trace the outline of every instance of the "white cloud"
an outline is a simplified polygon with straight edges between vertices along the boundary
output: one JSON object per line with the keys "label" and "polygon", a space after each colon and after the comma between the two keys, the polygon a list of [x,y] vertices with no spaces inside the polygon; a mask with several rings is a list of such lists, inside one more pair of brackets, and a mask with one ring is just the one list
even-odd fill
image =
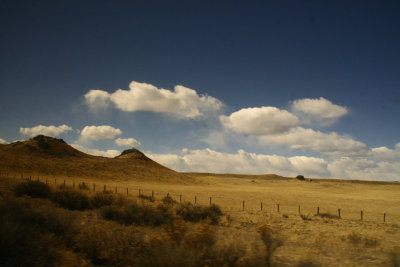
{"label": "white cloud", "polygon": [[322,97],[318,99],[313,99],[307,98],[294,101],[291,105],[291,110],[301,118],[301,123],[308,124],[312,123],[314,121],[327,125],[334,123],[338,119],[348,113],[347,108],[339,105],[334,104],[330,101]]}
{"label": "white cloud", "polygon": [[373,180],[396,181],[400,181],[400,163],[398,162],[391,163],[387,162],[376,162],[370,159],[360,158],[356,159],[348,157],[344,157],[339,159],[335,160],[328,165],[328,169],[333,177],[353,179],[364,180]]}
{"label": "white cloud", "polygon": [[122,130],[106,125],[102,125],[100,126],[85,126],[82,130],[81,132],[81,136],[86,139],[94,140],[107,139],[113,139],[118,135],[122,134]]}
{"label": "white cloud", "polygon": [[282,110],[275,107],[258,107],[256,108],[248,108],[242,109],[233,113],[229,116],[220,116],[220,120],[223,125],[228,128],[234,130],[238,132],[245,133],[251,135],[259,136],[280,133],[288,131],[289,129],[298,125],[298,120],[296,116],[285,110]]}
{"label": "white cloud", "polygon": [[334,132],[325,133],[311,129],[307,129],[300,127],[291,129],[287,132],[280,134],[264,136],[260,137],[261,140],[265,142],[286,145],[293,149],[310,149],[323,154],[331,156],[366,156],[368,153],[368,147],[363,143],[355,140],[350,137],[338,134]]}
{"label": "white cloud", "polygon": [[64,133],[65,132],[74,130],[71,127],[64,124],[64,125],[57,126],[49,125],[51,126],[46,126],[40,125],[30,128],[20,128],[20,133],[32,137],[39,135],[43,135],[55,137],[60,135]]}
{"label": "white cloud", "polygon": [[106,107],[111,103],[118,109],[126,112],[143,111],[147,111],[169,113],[176,115],[177,117],[189,119],[198,118],[203,116],[220,110],[223,106],[222,102],[215,98],[207,95],[198,95],[195,90],[180,85],[174,86],[174,91],[158,88],[150,84],[132,81],[129,86],[130,90],[125,90],[119,89],[112,93],[110,93],[100,90],[90,90],[85,96],[86,103],[93,112]]}
{"label": "white cloud", "polygon": [[8,142],[1,138],[0,139],[0,144],[8,144]]}
{"label": "white cloud", "polygon": [[327,169],[327,163],[324,159],[311,157],[288,157],[273,155],[267,155],[251,153],[240,150],[235,154],[223,153],[209,149],[199,150],[192,150],[184,149],[184,156],[173,154],[157,154],[147,153],[147,156],[160,163],[170,168],[180,171],[210,172],[221,173],[259,174],[269,174],[273,173],[288,176],[294,176],[298,174],[303,174],[309,176],[326,177],[330,175]]}
{"label": "white cloud", "polygon": [[121,154],[121,152],[117,150],[108,150],[104,151],[96,149],[93,149],[87,148],[77,144],[71,144],[71,146],[78,150],[83,152],[87,154],[98,156],[108,157],[112,158],[117,156]]}
{"label": "white cloud", "polygon": [[135,139],[133,138],[127,138],[125,139],[119,138],[115,140],[115,142],[118,146],[123,147],[121,146],[128,147],[136,147],[141,145],[141,143]]}
{"label": "white cloud", "polygon": [[375,158],[383,161],[387,161],[391,162],[400,161],[400,143],[396,144],[396,145],[394,150],[386,147],[371,148],[371,156]]}

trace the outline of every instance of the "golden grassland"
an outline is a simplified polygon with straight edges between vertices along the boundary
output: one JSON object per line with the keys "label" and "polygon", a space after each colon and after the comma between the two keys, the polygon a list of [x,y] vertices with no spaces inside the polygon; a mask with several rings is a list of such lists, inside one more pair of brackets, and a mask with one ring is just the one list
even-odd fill
{"label": "golden grassland", "polygon": [[[378,183],[337,181],[317,179],[302,181],[271,176],[252,176],[201,174],[185,174],[192,178],[187,182],[161,182],[119,179],[115,176],[113,180],[59,176],[51,176],[35,173],[27,176],[53,184],[55,179],[58,185],[65,183],[70,186],[85,182],[91,192],[95,183],[97,191],[102,191],[105,184],[107,189],[126,196],[126,188],[130,189],[126,197],[136,199],[140,189],[141,194],[149,196],[153,194],[156,199],[160,199],[168,194],[178,202],[190,201],[194,203],[196,198],[197,205],[209,205],[211,196],[212,203],[220,206],[225,216],[220,220],[218,228],[219,242],[228,243],[238,243],[255,253],[264,249],[256,228],[266,224],[283,242],[273,257],[274,266],[295,266],[302,262],[312,263],[319,266],[392,266],[394,261],[392,255],[400,248],[400,185],[395,183]],[[19,174],[9,174],[9,180],[16,182],[21,179]],[[341,219],[337,218],[339,207],[341,211]],[[318,206],[321,216],[316,216]],[[386,222],[382,221],[385,212]],[[361,220],[361,211],[363,211],[363,220]],[[276,207],[279,203],[279,213]]]}

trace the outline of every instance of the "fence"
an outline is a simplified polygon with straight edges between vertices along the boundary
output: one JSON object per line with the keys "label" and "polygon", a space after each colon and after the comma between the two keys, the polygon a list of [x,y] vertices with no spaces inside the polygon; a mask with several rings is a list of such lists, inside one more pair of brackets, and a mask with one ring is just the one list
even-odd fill
{"label": "fence", "polygon": [[[102,192],[123,194],[129,196],[138,196],[136,197],[146,196],[146,193],[151,194],[152,199],[157,196],[162,197],[166,195],[176,199],[175,200],[180,203],[185,202],[192,202],[197,205],[199,204],[206,205],[218,204],[218,200],[222,196],[210,196],[200,200],[197,194],[193,195],[163,193],[152,190],[144,191],[139,186],[135,187],[125,187],[111,186],[108,184],[99,185],[95,183],[92,183],[92,187],[89,182],[82,181],[77,184],[75,179],[69,180],[64,179],[57,181],[57,178],[39,177],[28,176],[5,173],[0,173],[0,177],[9,178],[13,178],[22,181],[39,181],[47,184],[51,186],[56,186],[64,187],[71,186],[72,188],[88,190],[92,192]],[[250,206],[246,200],[241,200],[241,202],[236,205],[225,205],[220,207],[225,211],[230,212],[244,212],[248,211],[253,212],[257,211],[262,212],[274,212],[286,215],[298,215],[303,216],[306,214],[301,211],[307,210],[309,214],[316,216],[331,218],[343,219],[343,210],[339,207],[336,214],[329,212],[321,212],[322,208],[318,206],[316,207],[302,206],[301,204],[295,207],[298,212],[294,212],[294,205],[283,205],[279,203],[266,203],[262,201],[259,201],[259,209],[255,208],[254,203]],[[386,223],[389,215],[385,212],[379,215],[375,213],[368,216],[368,221],[381,222]],[[359,211],[358,216],[353,213],[352,214],[346,213],[346,219],[353,220],[365,221],[365,209]]]}

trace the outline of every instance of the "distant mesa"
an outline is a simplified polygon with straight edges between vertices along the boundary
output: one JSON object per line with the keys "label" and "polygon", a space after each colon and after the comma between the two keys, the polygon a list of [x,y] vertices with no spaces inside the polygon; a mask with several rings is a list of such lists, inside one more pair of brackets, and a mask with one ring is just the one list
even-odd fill
{"label": "distant mesa", "polygon": [[134,148],[132,148],[130,149],[124,150],[121,154],[121,155],[114,157],[117,158],[124,158],[135,159],[146,160],[150,160],[145,154],[138,150]]}

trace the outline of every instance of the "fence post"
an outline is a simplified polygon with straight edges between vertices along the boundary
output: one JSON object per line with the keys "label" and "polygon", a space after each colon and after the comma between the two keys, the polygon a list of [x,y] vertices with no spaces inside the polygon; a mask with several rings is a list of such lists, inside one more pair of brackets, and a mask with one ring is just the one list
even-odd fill
{"label": "fence post", "polygon": [[243,208],[242,206],[244,212],[245,206],[245,201],[243,199],[243,205],[242,203]]}
{"label": "fence post", "polygon": [[298,213],[300,216],[301,212],[301,206],[299,204],[298,209]]}
{"label": "fence post", "polygon": [[361,214],[360,212],[361,217],[361,221],[363,221],[363,211],[361,209]]}
{"label": "fence post", "polygon": [[280,206],[281,205],[277,204],[277,211],[280,212]]}
{"label": "fence post", "polygon": [[260,208],[261,212],[263,209],[263,202],[261,201]]}
{"label": "fence post", "polygon": [[152,197],[154,200],[154,190],[152,190]]}
{"label": "fence post", "polygon": [[94,182],[93,186],[93,190],[95,193],[95,186],[96,186]]}
{"label": "fence post", "polygon": [[64,188],[66,186],[66,182],[64,178]]}
{"label": "fence post", "polygon": [[182,195],[180,195],[179,198],[180,203],[181,203],[182,197]]}
{"label": "fence post", "polygon": [[128,194],[128,186],[126,190],[127,196]]}
{"label": "fence post", "polygon": [[56,178],[55,180],[55,186],[56,184]]}
{"label": "fence post", "polygon": [[340,219],[341,217],[341,209],[339,207],[338,211],[338,215]]}
{"label": "fence post", "polygon": [[210,208],[212,204],[212,197],[210,197]]}
{"label": "fence post", "polygon": [[195,205],[197,202],[197,196],[195,196]]}
{"label": "fence post", "polygon": [[385,224],[386,220],[386,213],[384,213],[383,216],[383,221]]}
{"label": "fence post", "polygon": [[317,216],[319,216],[320,212],[320,208],[318,206],[317,208]]}
{"label": "fence post", "polygon": [[115,188],[115,193],[117,193],[117,185]]}

